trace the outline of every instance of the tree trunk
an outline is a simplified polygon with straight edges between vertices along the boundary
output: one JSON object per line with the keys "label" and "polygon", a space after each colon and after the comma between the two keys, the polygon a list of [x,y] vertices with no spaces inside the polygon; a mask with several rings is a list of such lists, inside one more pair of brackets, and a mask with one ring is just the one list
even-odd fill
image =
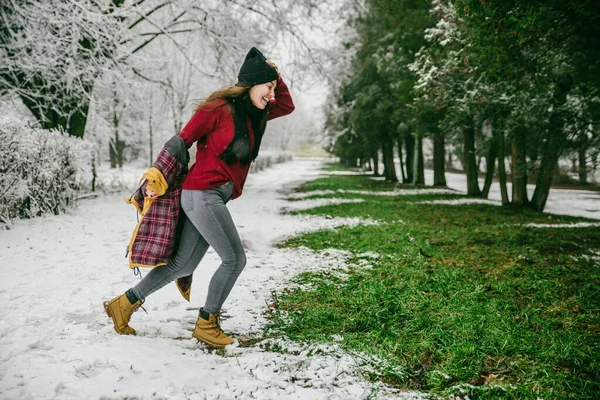
{"label": "tree trunk", "polygon": [[534,171],[537,167],[538,158],[539,154],[539,150],[541,146],[539,137],[539,135],[534,134],[529,136],[527,139],[527,153],[526,153],[529,157],[530,163],[528,166],[528,171]]}
{"label": "tree trunk", "polygon": [[122,168],[123,164],[123,150],[125,146],[123,141],[119,140],[118,128],[115,132],[114,140],[109,141],[109,152],[111,168],[118,168],[116,167]]}
{"label": "tree trunk", "polygon": [[413,179],[413,184],[415,185],[419,184],[423,185],[425,183],[424,176],[424,165],[423,146],[422,135],[418,134],[415,141],[415,152],[413,174],[414,172]]}
{"label": "tree trunk", "polygon": [[564,139],[563,137],[564,119],[560,109],[565,104],[568,93],[573,85],[573,81],[570,76],[564,75],[557,83],[551,115],[550,116],[546,139],[544,143],[542,158],[540,163],[540,167],[536,181],[536,186],[531,203],[532,208],[541,212],[545,207],[551,186],[554,174],[556,170]]}
{"label": "tree trunk", "polygon": [[498,176],[501,195],[501,201],[504,206],[509,205],[510,201],[508,196],[507,183],[505,163],[505,158],[504,121],[500,119],[495,130],[495,138],[497,142],[497,152],[498,172]]}
{"label": "tree trunk", "polygon": [[433,165],[434,173],[434,177],[433,186],[448,186],[445,177],[445,133],[436,132],[434,135]]}
{"label": "tree trunk", "polygon": [[[22,102],[32,113],[43,129],[57,129],[65,131],[71,136],[83,138],[87,121],[87,117],[89,109],[89,101],[85,99],[81,99],[79,104],[74,103],[66,110],[56,110],[55,105],[50,101],[43,109],[37,101],[33,101],[25,96],[20,96]],[[63,111],[60,115],[58,111]],[[88,89],[91,91],[91,87]]]}
{"label": "tree trunk", "polygon": [[371,152],[371,157],[373,165],[373,175],[376,176],[380,176],[379,171],[379,156],[378,151],[377,149],[373,149]]}
{"label": "tree trunk", "polygon": [[583,144],[582,144],[578,152],[579,165],[578,172],[579,177],[579,181],[582,185],[587,183],[587,178],[586,157],[586,149]]}
{"label": "tree trunk", "polygon": [[515,129],[512,141],[511,142],[511,170],[512,192],[512,205],[522,206],[528,205],[527,182],[527,172],[526,149],[526,144],[527,142],[524,128],[520,126]]}
{"label": "tree trunk", "polygon": [[110,158],[111,168],[115,168],[117,167],[122,168],[123,164],[123,160],[122,156],[123,154],[123,150],[125,146],[124,142],[120,140],[119,135],[119,127],[120,119],[116,111],[113,111],[113,124],[115,136],[114,135],[114,140],[109,142],[109,152]]}
{"label": "tree trunk", "polygon": [[402,182],[406,184],[407,181],[404,164],[403,159],[403,153],[402,148],[403,144],[401,138],[399,138],[397,142],[398,147],[399,161],[399,166],[402,178]]}
{"label": "tree trunk", "polygon": [[[531,204],[534,210],[543,211],[547,200],[552,183],[553,178],[557,165],[560,152],[559,147],[560,141],[558,135],[554,132],[562,128],[550,128],[548,137],[544,145],[542,158],[541,161],[536,182],[536,187],[532,199]],[[554,117],[550,119],[550,124],[557,121],[553,121]]]}
{"label": "tree trunk", "polygon": [[348,167],[353,167],[353,168],[357,166],[357,159],[351,158],[344,158],[341,160],[344,165]]}
{"label": "tree trunk", "polygon": [[[110,164],[112,169],[118,168],[117,167],[117,157],[116,153],[117,153],[116,149],[116,145],[114,141],[115,140],[110,140],[109,143],[109,150]],[[118,141],[118,137],[117,135],[117,139]]]}
{"label": "tree trunk", "polygon": [[397,182],[398,181],[393,160],[393,142],[390,137],[384,140],[382,147],[383,158],[386,173],[385,177],[387,181],[393,182]]}
{"label": "tree trunk", "polygon": [[493,135],[491,140],[490,140],[488,153],[486,157],[486,174],[484,186],[482,191],[482,195],[484,198],[488,198],[490,189],[493,182],[494,175],[495,171],[495,166],[498,149],[497,148],[497,143]]}
{"label": "tree trunk", "polygon": [[415,138],[409,133],[405,133],[405,140],[406,160],[405,164],[406,168],[406,181],[403,181],[403,183],[410,183],[413,181],[413,177],[414,157],[415,157],[414,150]]}
{"label": "tree trunk", "polygon": [[95,193],[96,187],[97,173],[95,156],[93,153],[91,161],[92,167],[92,176],[91,191]]}
{"label": "tree trunk", "polygon": [[83,138],[87,121],[88,107],[87,104],[83,110],[75,112],[69,119],[68,121],[66,130],[69,135],[74,137]]}
{"label": "tree trunk", "polygon": [[600,149],[596,149],[592,151],[591,152],[590,157],[592,162],[591,169],[591,174],[594,175],[598,169],[598,166],[600,158]]}
{"label": "tree trunk", "polygon": [[389,171],[387,158],[388,154],[385,150],[385,144],[381,144],[381,153],[382,159],[383,171],[382,175],[385,179],[387,182],[390,178],[389,177],[390,172]]}
{"label": "tree trunk", "polygon": [[481,192],[478,183],[478,174],[476,162],[475,145],[475,133],[473,121],[469,121],[463,130],[464,152],[465,170],[467,181],[467,194],[470,196],[481,196]]}

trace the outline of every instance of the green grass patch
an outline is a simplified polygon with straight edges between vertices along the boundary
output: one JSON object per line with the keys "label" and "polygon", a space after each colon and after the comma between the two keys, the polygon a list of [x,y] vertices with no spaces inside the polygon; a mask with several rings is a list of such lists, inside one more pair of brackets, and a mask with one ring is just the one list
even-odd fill
{"label": "green grass patch", "polygon": [[375,190],[390,191],[396,189],[397,184],[390,184],[380,180],[374,180],[368,175],[334,175],[332,176],[320,177],[308,183],[298,191],[302,192],[306,192],[322,190],[336,190],[340,189],[345,190]]}
{"label": "green grass patch", "polygon": [[[404,196],[352,195],[363,198],[365,202],[320,207],[300,212],[341,217],[368,217],[381,221],[380,225],[320,231],[290,239],[284,246],[304,246],[317,250],[332,248],[350,250],[356,257],[346,279],[334,279],[329,274],[309,273],[298,277],[298,282],[309,283],[312,290],[291,288],[281,293],[269,329],[276,334],[283,333],[294,340],[309,342],[333,342],[333,335],[342,335],[341,345],[347,350],[377,356],[398,368],[384,368],[369,377],[407,389],[416,389],[446,398],[462,389],[473,399],[593,399],[600,393],[600,261],[597,257],[600,247],[600,228],[536,228],[523,226],[529,223],[570,223],[590,220],[487,205],[442,205],[418,204],[420,200],[453,198],[457,195],[420,194]],[[405,187],[358,176],[336,175],[311,182],[301,190],[391,190]],[[360,269],[358,255],[369,250],[381,256],[370,260],[371,269]]]}

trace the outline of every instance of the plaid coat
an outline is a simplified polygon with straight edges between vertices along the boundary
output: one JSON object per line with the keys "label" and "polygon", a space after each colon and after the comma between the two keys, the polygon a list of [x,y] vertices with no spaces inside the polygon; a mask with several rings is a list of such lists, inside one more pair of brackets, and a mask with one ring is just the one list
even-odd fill
{"label": "plaid coat", "polygon": [[[189,159],[185,142],[177,135],[168,141],[158,155],[153,167],[144,176],[146,180],[127,201],[135,206],[140,216],[138,224],[135,228],[127,250],[130,268],[141,267],[151,268],[167,264],[176,250],[178,239],[184,216],[181,212],[180,198],[181,194],[181,187],[187,174],[187,163]],[[163,175],[156,178],[166,181],[168,188],[164,194],[154,199],[146,199],[146,187],[149,183],[150,173]],[[192,277],[191,275],[178,280],[177,285],[183,296],[189,301]]]}

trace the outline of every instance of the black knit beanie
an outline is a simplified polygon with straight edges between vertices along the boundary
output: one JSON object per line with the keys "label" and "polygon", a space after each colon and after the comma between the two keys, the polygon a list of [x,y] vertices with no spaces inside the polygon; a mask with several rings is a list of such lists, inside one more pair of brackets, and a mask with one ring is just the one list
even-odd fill
{"label": "black knit beanie", "polygon": [[268,64],[263,54],[257,49],[257,48],[252,47],[246,56],[243,64],[240,69],[238,76],[238,84],[248,86],[252,86],[272,81],[278,79],[278,74],[277,70]]}

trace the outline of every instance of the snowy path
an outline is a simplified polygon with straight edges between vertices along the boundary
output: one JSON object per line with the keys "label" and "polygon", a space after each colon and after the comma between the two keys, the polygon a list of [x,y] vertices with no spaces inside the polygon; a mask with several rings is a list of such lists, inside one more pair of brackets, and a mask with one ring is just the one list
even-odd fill
{"label": "snowy path", "polygon": [[[10,231],[0,231],[0,348],[0,399],[121,399],[125,398],[212,399],[359,399],[379,390],[378,398],[419,398],[417,394],[394,393],[364,380],[357,372],[354,359],[340,352],[312,356],[264,352],[258,347],[231,347],[226,356],[211,352],[191,338],[198,307],[202,305],[210,276],[219,263],[216,254],[210,251],[196,271],[191,303],[185,302],[172,284],[149,297],[145,304],[148,314],[141,311],[134,314],[131,325],[140,333],[136,337],[116,335],[102,307],[103,301],[123,292],[138,280],[126,266],[124,252],[136,219],[133,207],[125,204],[121,194],[83,201],[72,214],[16,222]],[[304,231],[361,222],[357,220],[281,215],[279,210],[286,206],[285,192],[318,175],[319,161],[299,160],[276,166],[249,177],[244,196],[229,205],[248,252],[248,264],[225,306],[229,318],[224,320],[224,328],[238,338],[257,336],[266,322],[261,314],[266,308],[272,292],[292,276],[304,270],[342,266],[343,256],[316,254],[306,250],[277,249],[272,245],[282,238]]]}

